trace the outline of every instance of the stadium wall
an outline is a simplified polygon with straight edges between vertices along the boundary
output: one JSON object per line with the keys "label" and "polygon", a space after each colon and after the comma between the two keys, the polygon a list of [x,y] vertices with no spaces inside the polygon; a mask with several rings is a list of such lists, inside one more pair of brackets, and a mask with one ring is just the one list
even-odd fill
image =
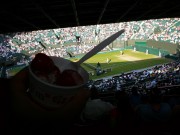
{"label": "stadium wall", "polygon": [[170,52],[169,53],[174,55],[177,54],[178,45],[176,44],[171,43],[162,41],[149,40],[145,41],[147,40],[127,40],[125,46],[125,48],[131,48],[136,45],[137,42],[140,42],[138,43],[142,42],[142,43],[146,42],[147,47],[150,48],[154,48],[166,51]]}
{"label": "stadium wall", "polygon": [[142,40],[138,39],[140,40],[136,39],[138,40],[127,40],[127,44],[125,45],[131,46],[135,45],[136,42],[142,42],[142,43],[146,42],[146,40]]}
{"label": "stadium wall", "polygon": [[176,54],[177,52],[178,45],[176,44],[166,42],[160,41],[151,40],[147,40],[147,46],[153,48],[158,48],[163,50],[167,50],[170,54]]}
{"label": "stadium wall", "polygon": [[126,41],[118,40],[116,40],[109,45],[111,48],[125,48],[126,44]]}

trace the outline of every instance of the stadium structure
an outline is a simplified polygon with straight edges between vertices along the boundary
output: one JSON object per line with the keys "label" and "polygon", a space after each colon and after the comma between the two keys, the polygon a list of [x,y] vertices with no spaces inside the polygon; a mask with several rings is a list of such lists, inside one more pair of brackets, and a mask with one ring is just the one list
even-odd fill
{"label": "stadium structure", "polygon": [[[90,134],[97,133],[98,129],[102,126],[104,131],[109,135],[109,131],[118,131],[121,127],[122,133],[129,134],[141,134],[176,135],[180,134],[178,129],[180,106],[179,100],[180,74],[180,15],[178,15],[179,4],[173,1],[160,0],[158,4],[155,0],[153,0],[147,4],[140,0],[133,0],[131,6],[129,0],[125,1],[121,1],[124,5],[118,6],[120,1],[116,0],[96,1],[79,1],[71,0],[70,4],[64,0],[48,2],[35,1],[22,2],[22,5],[14,2],[13,12],[3,7],[0,11],[3,19],[0,26],[4,26],[0,30],[0,79],[12,79],[20,70],[29,65],[35,55],[40,52],[52,56],[62,57],[73,61],[77,61],[85,54],[105,39],[121,29],[125,29],[124,33],[99,53],[86,61],[81,66],[89,72],[90,79],[86,87],[91,90],[92,94],[88,103],[92,101],[100,101],[100,105],[97,103],[85,107],[98,107],[94,109],[84,109],[77,121],[72,125],[77,129],[73,132],[79,134],[85,134],[83,129],[87,129]],[[60,128],[54,125],[48,129],[55,134],[54,130]],[[19,133],[25,133],[29,127],[23,127]],[[12,24],[8,19],[7,15],[12,16]],[[27,16],[20,13],[21,10],[30,15]],[[71,6],[72,10],[68,12],[66,8]],[[122,7],[124,11],[117,12]],[[84,8],[89,8],[85,13]],[[49,130],[43,128],[45,132]],[[65,133],[71,133],[70,130]],[[93,14],[100,13],[97,15]],[[92,115],[87,114],[92,113]]]}
{"label": "stadium structure", "polygon": [[[76,61],[89,51],[95,46],[102,41],[114,33],[122,29],[126,29],[124,33],[112,43],[96,55],[84,62],[81,66],[89,72],[90,79],[89,86],[95,85],[99,91],[107,93],[111,90],[116,92],[117,86],[117,82],[122,81],[122,77],[125,74],[135,74],[133,73],[142,74],[147,74],[148,70],[154,70],[155,67],[160,66],[165,66],[166,64],[170,64],[179,60],[179,42],[180,18],[166,18],[162,19],[154,19],[142,21],[137,21],[127,22],[96,25],[73,27],[54,29],[26,32],[10,33],[5,35],[1,34],[1,77],[8,78],[12,77],[23,68],[29,64],[34,57],[36,53],[42,52],[50,56],[64,57],[73,61]],[[141,83],[142,78],[133,77],[135,79],[127,81],[123,80],[124,87],[131,87]],[[149,77],[144,85],[148,85],[149,81],[158,77]],[[97,62],[101,64],[101,67],[97,66]]]}
{"label": "stadium structure", "polygon": [[[115,23],[100,25],[95,25],[74,27],[64,28],[26,32],[10,33],[5,35],[1,34],[2,49],[1,64],[8,65],[5,73],[6,75],[0,75],[9,77],[13,75],[18,71],[29,63],[32,59],[35,54],[39,52],[43,52],[51,56],[55,56],[62,57],[74,60],[77,60],[99,43],[109,36],[121,29],[125,29],[125,33],[101,51],[101,53],[116,52],[121,53],[125,50],[130,49],[134,51],[142,52],[147,55],[148,54],[152,54],[164,58],[179,59],[179,36],[178,32],[180,28],[180,18],[166,18],[164,19],[160,19],[141,21],[124,22],[120,23]],[[98,57],[91,65],[88,61],[82,65],[89,70],[90,75],[96,75],[96,64],[100,61]],[[107,68],[101,71],[108,70],[108,72],[112,71],[114,67],[109,65],[114,61],[109,61]],[[113,73],[112,75],[118,74],[124,72],[131,71],[127,69],[127,71],[121,71]],[[133,58],[127,55],[125,59],[130,60]],[[91,78],[101,78],[109,75],[107,75]],[[103,59],[110,59],[106,56],[100,56],[105,58]],[[105,60],[101,63],[106,63]],[[125,57],[124,55],[120,57]],[[1,68],[2,73],[3,68]]]}

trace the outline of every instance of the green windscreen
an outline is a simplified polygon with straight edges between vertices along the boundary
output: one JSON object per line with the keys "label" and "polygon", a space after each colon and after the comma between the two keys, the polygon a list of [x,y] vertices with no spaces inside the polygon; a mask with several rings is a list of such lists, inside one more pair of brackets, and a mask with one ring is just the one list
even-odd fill
{"label": "green windscreen", "polygon": [[147,46],[147,42],[141,42],[135,41],[135,45],[142,46]]}

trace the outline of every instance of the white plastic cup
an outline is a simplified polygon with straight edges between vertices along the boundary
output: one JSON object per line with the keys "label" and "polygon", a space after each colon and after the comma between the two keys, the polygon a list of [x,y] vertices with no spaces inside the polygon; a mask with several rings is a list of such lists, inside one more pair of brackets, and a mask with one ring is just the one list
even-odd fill
{"label": "white plastic cup", "polygon": [[[87,71],[80,66],[77,70],[77,71],[82,77],[84,81],[84,83],[80,85],[72,86],[60,86],[53,84],[52,84],[45,82],[39,78],[32,72],[31,68],[31,64],[30,63],[29,69],[30,75],[30,79],[29,92],[33,100],[38,103],[44,107],[49,108],[59,108],[71,101],[73,97],[79,90],[83,88],[86,83],[87,83],[89,79],[89,75]],[[69,61],[69,60],[62,58],[58,57],[50,56],[54,62],[57,67],[61,70],[62,65],[70,62]]]}

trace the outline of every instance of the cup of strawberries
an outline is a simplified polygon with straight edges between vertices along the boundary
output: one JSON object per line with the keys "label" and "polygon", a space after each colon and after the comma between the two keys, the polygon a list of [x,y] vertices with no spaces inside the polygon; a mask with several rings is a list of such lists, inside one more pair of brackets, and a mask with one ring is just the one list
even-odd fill
{"label": "cup of strawberries", "polygon": [[70,62],[68,59],[60,58],[62,57],[49,56],[43,53],[37,53],[34,58],[31,62],[29,66],[30,78],[30,85],[29,92],[33,100],[39,104],[47,108],[58,108],[63,106],[67,103],[71,101],[74,95],[81,89],[82,89],[89,79],[89,75],[87,71],[83,68],[80,65],[77,70],[72,70],[71,68],[65,69],[62,70],[61,66]]}

